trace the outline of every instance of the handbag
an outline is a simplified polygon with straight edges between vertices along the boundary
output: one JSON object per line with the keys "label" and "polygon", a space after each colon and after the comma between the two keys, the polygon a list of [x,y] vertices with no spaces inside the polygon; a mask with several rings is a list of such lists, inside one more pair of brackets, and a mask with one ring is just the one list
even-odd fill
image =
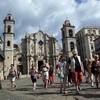
{"label": "handbag", "polygon": [[59,74],[58,73],[58,78],[63,79],[64,78],[64,74],[61,70]]}
{"label": "handbag", "polygon": [[36,74],[36,78],[39,79],[40,78],[38,74]]}

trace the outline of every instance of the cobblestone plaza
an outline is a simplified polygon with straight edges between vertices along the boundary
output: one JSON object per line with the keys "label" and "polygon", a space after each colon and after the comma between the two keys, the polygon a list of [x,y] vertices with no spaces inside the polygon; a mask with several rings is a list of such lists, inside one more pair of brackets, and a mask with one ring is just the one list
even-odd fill
{"label": "cobblestone plaza", "polygon": [[98,89],[94,88],[96,87],[90,87],[92,86],[88,83],[84,83],[84,82],[81,84],[82,90],[80,94],[76,94],[75,87],[70,87],[70,88],[66,86],[66,90],[68,91],[68,95],[62,94],[59,93],[59,87],[60,85],[58,77],[55,76],[55,85],[51,86],[50,84],[48,88],[49,89],[44,89],[42,79],[41,81],[41,77],[37,82],[37,88],[33,93],[32,88],[32,83],[30,79],[31,78],[26,78],[18,80],[16,80],[17,88],[15,91],[11,91],[10,88],[10,82],[11,81],[7,80],[2,81],[2,85],[3,89],[1,90],[0,91],[0,100],[100,100],[100,88]]}

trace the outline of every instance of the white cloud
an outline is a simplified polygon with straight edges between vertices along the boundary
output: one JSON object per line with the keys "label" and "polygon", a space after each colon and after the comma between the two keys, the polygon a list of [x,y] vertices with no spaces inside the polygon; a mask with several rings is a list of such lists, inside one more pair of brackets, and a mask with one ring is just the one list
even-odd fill
{"label": "white cloud", "polygon": [[0,0],[0,12],[1,10],[0,19],[0,31],[1,35],[4,29],[4,26],[2,22],[3,20],[9,12],[10,11],[14,18],[16,23],[15,25],[15,42],[17,43],[16,41],[20,41],[19,44],[21,41],[19,40],[17,40],[23,38],[20,36],[25,36],[26,32],[31,32],[33,33],[39,30],[39,24],[44,33],[55,34],[53,35],[59,39],[59,43],[61,43],[61,36],[59,38],[59,32],[61,34],[60,28],[61,29],[63,24],[66,19],[66,17],[70,20],[73,25],[75,25],[77,31],[85,25],[88,26],[97,25],[95,26],[100,26],[99,19],[100,21],[100,1],[96,0],[81,0],[81,2],[79,2],[79,0],[42,0]]}

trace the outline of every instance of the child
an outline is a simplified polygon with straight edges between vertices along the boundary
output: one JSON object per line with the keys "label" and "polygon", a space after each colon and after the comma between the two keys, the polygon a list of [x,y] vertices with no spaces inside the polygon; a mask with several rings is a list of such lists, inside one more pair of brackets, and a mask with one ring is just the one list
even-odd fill
{"label": "child", "polygon": [[33,83],[33,90],[34,92],[36,88],[37,76],[36,78],[37,72],[37,70],[36,70],[34,65],[32,63],[32,68],[31,68],[29,73],[32,81]]}

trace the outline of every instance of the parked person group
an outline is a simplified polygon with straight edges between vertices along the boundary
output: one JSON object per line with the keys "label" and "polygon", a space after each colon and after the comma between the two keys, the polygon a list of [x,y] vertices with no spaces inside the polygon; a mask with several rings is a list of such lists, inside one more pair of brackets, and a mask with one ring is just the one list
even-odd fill
{"label": "parked person group", "polygon": [[[59,61],[57,66],[56,67],[57,71],[55,72],[58,73],[58,77],[60,78],[60,91],[62,94],[62,86],[64,89],[64,94],[68,94],[67,93],[65,90],[66,86],[65,87],[66,83],[67,76],[68,78],[68,86],[70,86],[70,83],[75,85],[76,89],[76,93],[79,94],[82,89],[81,86],[80,86],[84,78],[85,75],[86,84],[87,83],[89,83],[90,82],[92,87],[94,87],[94,78],[95,76],[96,87],[98,88],[99,85],[98,85],[100,81],[100,65],[99,56],[97,55],[94,56],[94,61],[90,59],[87,59],[87,57],[83,63],[82,62],[80,56],[78,56],[78,53],[76,49],[73,49],[72,52],[72,56],[67,59],[66,62],[64,56],[61,56],[60,61]],[[64,63],[66,63],[65,67],[64,64]]]}
{"label": "parked person group", "polygon": [[[79,94],[82,89],[81,86],[80,86],[84,78],[85,75],[86,84],[87,83],[91,83],[91,86],[94,87],[94,76],[95,78],[96,85],[97,89],[99,87],[100,77],[100,65],[99,56],[97,55],[94,56],[94,60],[88,59],[86,58],[84,62],[82,63],[80,56],[79,57],[78,53],[76,49],[73,49],[72,52],[72,56],[70,56],[66,61],[66,59],[65,55],[61,55],[61,56],[57,65],[56,66],[56,70],[55,68],[56,73],[54,72],[54,68],[51,63],[48,64],[45,59],[42,62],[42,64],[40,68],[40,72],[37,71],[36,67],[33,63],[29,72],[31,80],[32,80],[33,86],[33,90],[37,89],[36,88],[36,84],[38,77],[37,78],[39,72],[40,74],[41,74],[44,85],[45,90],[46,89],[48,88],[48,84],[50,83],[50,85],[54,85],[54,74],[58,74],[58,78],[60,79],[60,93],[68,94],[67,89],[66,91],[67,76],[68,78],[68,86],[70,86],[74,84],[76,89],[76,93]],[[19,78],[18,74],[14,66],[14,64],[11,64],[11,67],[9,71],[9,75],[11,83],[11,89],[15,89],[16,88],[15,79],[18,75],[18,79]]]}
{"label": "parked person group", "polygon": [[86,74],[84,74],[86,78],[86,83],[91,83],[91,87],[94,87],[94,77],[95,79],[97,89],[99,87],[98,83],[99,85],[100,79],[100,65],[99,56],[98,55],[94,55],[94,60],[88,59],[87,58],[83,64],[84,66],[85,71],[84,69],[84,73]]}

